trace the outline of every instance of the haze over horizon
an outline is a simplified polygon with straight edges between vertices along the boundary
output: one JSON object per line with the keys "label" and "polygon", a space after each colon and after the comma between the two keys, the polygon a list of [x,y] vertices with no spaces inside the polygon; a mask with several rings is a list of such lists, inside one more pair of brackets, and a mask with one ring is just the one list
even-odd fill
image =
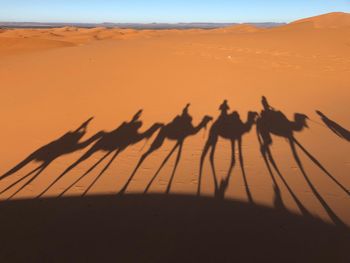
{"label": "haze over horizon", "polygon": [[244,1],[240,0],[236,1],[231,1],[223,0],[215,1],[205,0],[201,1],[197,0],[164,1],[158,0],[141,1],[141,0],[122,1],[96,0],[77,1],[59,0],[48,1],[38,0],[0,0],[1,7],[0,14],[0,21],[7,22],[44,22],[51,23],[55,22],[64,23],[102,23],[106,22],[113,23],[188,23],[192,22],[221,23],[241,23],[250,22],[254,23],[263,22],[290,22],[302,18],[333,12],[350,12],[350,1],[346,0],[319,0],[306,3],[302,0],[290,1],[284,1],[270,0],[264,1],[254,0]]}

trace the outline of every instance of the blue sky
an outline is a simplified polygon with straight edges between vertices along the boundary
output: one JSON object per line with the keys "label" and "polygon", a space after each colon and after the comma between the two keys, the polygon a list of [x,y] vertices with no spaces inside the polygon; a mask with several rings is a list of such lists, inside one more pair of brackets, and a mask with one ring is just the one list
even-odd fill
{"label": "blue sky", "polygon": [[0,21],[39,22],[139,22],[143,23],[158,22],[287,22],[301,18],[335,11],[350,12],[350,0],[0,0]]}

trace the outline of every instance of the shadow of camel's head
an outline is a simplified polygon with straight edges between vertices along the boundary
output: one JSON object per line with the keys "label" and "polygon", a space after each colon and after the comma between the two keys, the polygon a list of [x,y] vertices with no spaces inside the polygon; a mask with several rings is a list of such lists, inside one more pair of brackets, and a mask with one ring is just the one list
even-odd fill
{"label": "shadow of camel's head", "polygon": [[249,111],[248,114],[248,119],[252,119],[255,124],[257,120],[259,115],[257,112],[253,111]]}
{"label": "shadow of camel's head", "polygon": [[203,118],[204,128],[206,128],[208,123],[212,121],[213,119],[214,118],[208,115],[205,115]]}
{"label": "shadow of camel's head", "polygon": [[308,128],[309,128],[308,123],[307,125],[307,120],[310,118],[306,115],[301,113],[295,113],[294,118],[295,118],[295,122],[300,123],[301,123],[303,127]]}

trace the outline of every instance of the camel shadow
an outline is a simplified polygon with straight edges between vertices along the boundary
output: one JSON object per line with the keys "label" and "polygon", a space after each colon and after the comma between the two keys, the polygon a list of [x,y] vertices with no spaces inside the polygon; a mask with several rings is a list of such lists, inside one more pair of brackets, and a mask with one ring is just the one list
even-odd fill
{"label": "camel shadow", "polygon": [[300,159],[296,149],[296,145],[308,156],[313,163],[317,166],[345,192],[349,195],[348,190],[336,180],[312,154],[308,151],[305,148],[294,136],[294,132],[300,132],[308,127],[306,120],[309,118],[306,115],[298,113],[294,114],[294,121],[290,121],[281,111],[277,111],[268,104],[267,100],[264,96],[262,99],[262,104],[264,108],[257,121],[257,133],[262,155],[271,176],[273,180],[274,186],[278,188],[276,180],[274,178],[269,162],[270,162],[292,196],[301,211],[304,215],[310,215],[309,213],[293,192],[279,170],[271,152],[270,147],[273,143],[271,135],[274,135],[286,138],[289,142],[293,156],[306,182],[313,193],[325,210],[333,222],[338,225],[344,225],[340,218],[334,212],[323,198],[311,181],[308,176]]}
{"label": "camel shadow", "polygon": [[334,121],[330,119],[325,115],[321,112],[317,110],[316,112],[321,118],[324,124],[334,133],[341,138],[345,140],[350,141],[350,131],[346,129]]}
{"label": "camel shadow", "polygon": [[19,171],[27,165],[32,162],[40,162],[41,164],[36,168],[4,189],[0,193],[1,194],[11,189],[24,180],[32,175],[34,175],[26,182],[13,194],[8,198],[12,198],[32,182],[55,160],[60,157],[83,149],[101,137],[101,132],[97,133],[88,139],[82,142],[80,141],[86,133],[87,127],[93,118],[90,118],[79,126],[75,131],[70,131],[65,134],[56,140],[53,141],[35,151],[22,161],[10,170],[0,177],[0,181]]}
{"label": "camel shadow", "polygon": [[88,192],[114,161],[117,156],[128,147],[152,136],[163,124],[157,122],[144,132],[140,133],[139,130],[142,126],[142,122],[139,119],[143,110],[139,110],[129,122],[123,122],[119,127],[112,131],[108,132],[103,132],[102,136],[95,143],[92,147],[75,162],[71,165],[48,186],[38,197],[42,196],[65,175],[81,163],[89,158],[94,154],[100,151],[106,152],[103,157],[99,159],[96,163],[62,192],[59,196],[63,196],[68,191],[77,183],[85,177],[91,172],[105,159],[110,155],[114,153],[110,160],[83,193],[85,196]]}
{"label": "camel shadow", "polygon": [[150,147],[141,157],[134,170],[124,186],[122,188],[119,193],[121,194],[125,193],[128,187],[139,168],[148,156],[161,147],[166,139],[176,141],[175,145],[163,161],[159,168],[154,175],[146,187],[143,193],[147,193],[156,178],[162,169],[173,154],[177,148],[178,150],[177,155],[172,173],[166,189],[166,194],[170,193],[171,187],[175,176],[176,170],[180,161],[184,142],[187,137],[192,136],[196,134],[202,129],[206,127],[208,123],[213,119],[209,116],[204,116],[201,122],[197,126],[193,126],[192,121],[192,116],[189,115],[188,110],[190,104],[187,104],[183,110],[182,114],[175,117],[172,121],[161,128],[159,133],[155,139],[152,143]]}
{"label": "camel shadow", "polygon": [[[235,111],[229,114],[228,113],[229,107],[226,100],[225,100],[220,107],[221,113],[217,120],[213,124],[210,129],[209,136],[203,149],[200,161],[199,178],[197,191],[197,195],[200,196],[201,188],[201,184],[204,161],[207,154],[210,149],[210,161],[214,182],[214,193],[217,198],[224,198],[225,193],[229,185],[232,172],[236,162],[235,153],[235,145],[238,141],[238,149],[240,165],[243,177],[246,192],[249,202],[253,204],[253,198],[248,183],[244,166],[244,162],[242,150],[242,138],[245,134],[249,133],[253,125],[258,114],[255,112],[248,112],[247,122],[243,122],[240,117],[239,113]],[[214,156],[216,145],[219,137],[230,140],[231,142],[231,162],[228,171],[227,176],[218,183],[215,169]]]}

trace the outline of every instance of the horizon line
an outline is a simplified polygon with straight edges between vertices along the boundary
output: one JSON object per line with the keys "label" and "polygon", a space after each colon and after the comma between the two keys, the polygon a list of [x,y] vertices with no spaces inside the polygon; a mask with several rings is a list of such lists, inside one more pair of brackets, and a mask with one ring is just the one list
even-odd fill
{"label": "horizon line", "polygon": [[273,23],[279,24],[284,23],[289,23],[291,22],[284,21],[278,22],[274,21],[248,22],[205,22],[201,21],[185,22],[59,22],[55,21],[57,22],[28,21],[11,21],[3,20],[5,21],[0,20],[0,23],[23,23],[44,24],[148,24],[199,24],[252,24]]}
{"label": "horizon line", "polygon": [[90,21],[91,22],[83,21],[29,21],[7,20],[0,20],[0,23],[30,23],[53,24],[146,24],[202,24],[252,24],[267,23],[286,24],[303,19],[313,17],[330,14],[337,13],[350,14],[349,12],[341,11],[330,12],[322,13],[314,15],[302,17],[294,19],[281,20],[277,21],[272,20],[256,21],[254,23],[254,19],[245,21],[208,21],[204,22],[196,21],[186,21],[188,22],[180,21],[173,22],[167,21],[154,21],[150,22],[130,21],[129,22],[125,21],[121,22],[95,21],[96,22]]}

